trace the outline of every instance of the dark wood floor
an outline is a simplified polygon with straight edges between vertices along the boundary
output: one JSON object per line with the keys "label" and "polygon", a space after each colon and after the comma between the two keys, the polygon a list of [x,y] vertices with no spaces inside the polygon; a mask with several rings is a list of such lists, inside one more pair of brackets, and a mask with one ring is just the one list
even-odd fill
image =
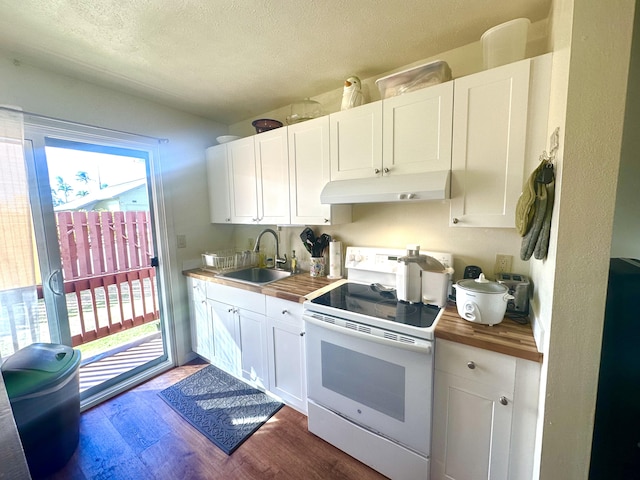
{"label": "dark wood floor", "polygon": [[80,445],[65,468],[52,476],[51,480],[144,479],[237,479],[257,480],[272,479],[322,479],[361,480],[386,478],[307,431],[306,417],[293,409],[285,406],[245,442],[230,457],[221,451],[173,410],[156,394],[160,391],[205,366],[193,364],[174,369],[83,413],[80,425]]}

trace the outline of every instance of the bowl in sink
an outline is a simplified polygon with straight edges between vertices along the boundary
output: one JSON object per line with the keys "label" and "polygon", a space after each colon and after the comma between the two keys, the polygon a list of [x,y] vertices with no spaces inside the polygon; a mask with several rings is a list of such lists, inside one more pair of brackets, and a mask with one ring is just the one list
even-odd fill
{"label": "bowl in sink", "polygon": [[290,271],[253,267],[232,271],[226,272],[216,275],[219,277],[234,281],[256,285],[263,285],[277,281],[292,275]]}

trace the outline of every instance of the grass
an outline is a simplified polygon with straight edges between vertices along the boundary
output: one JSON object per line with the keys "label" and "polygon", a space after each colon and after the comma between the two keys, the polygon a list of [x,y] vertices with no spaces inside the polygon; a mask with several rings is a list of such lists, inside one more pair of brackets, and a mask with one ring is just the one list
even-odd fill
{"label": "grass", "polygon": [[88,358],[94,355],[107,351],[111,349],[128,343],[140,337],[158,332],[160,328],[158,319],[156,321],[136,327],[81,345],[77,347],[82,353],[82,358]]}

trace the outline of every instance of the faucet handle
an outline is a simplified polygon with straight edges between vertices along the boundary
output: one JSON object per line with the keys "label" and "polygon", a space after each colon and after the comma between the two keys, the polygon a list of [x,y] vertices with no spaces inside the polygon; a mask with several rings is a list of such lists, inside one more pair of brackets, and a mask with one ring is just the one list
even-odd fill
{"label": "faucet handle", "polygon": [[276,264],[276,266],[280,264],[286,264],[288,260],[287,257],[286,253],[285,253],[283,258],[280,258],[276,256],[275,262]]}

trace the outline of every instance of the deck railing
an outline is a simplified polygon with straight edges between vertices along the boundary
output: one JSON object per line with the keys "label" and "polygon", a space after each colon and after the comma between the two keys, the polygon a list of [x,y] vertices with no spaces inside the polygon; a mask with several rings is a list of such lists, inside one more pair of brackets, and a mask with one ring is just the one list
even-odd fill
{"label": "deck railing", "polygon": [[141,211],[91,212],[63,211],[56,214],[63,270],[64,288],[67,300],[72,338],[72,344],[75,346],[159,319],[156,291],[155,268],[150,265],[153,256],[149,212]]}

